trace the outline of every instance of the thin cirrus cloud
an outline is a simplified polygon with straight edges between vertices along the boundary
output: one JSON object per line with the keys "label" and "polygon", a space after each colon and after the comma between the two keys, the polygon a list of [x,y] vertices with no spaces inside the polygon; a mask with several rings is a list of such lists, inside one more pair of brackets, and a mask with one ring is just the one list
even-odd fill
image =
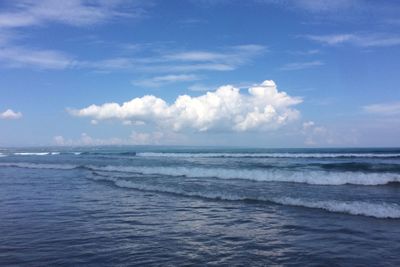
{"label": "thin cirrus cloud", "polygon": [[253,0],[258,3],[269,4],[299,13],[305,13],[309,22],[317,22],[319,23],[325,20],[332,20],[336,22],[356,23],[358,26],[362,23],[366,23],[368,24],[372,22],[377,26],[381,23],[388,24],[392,24],[397,21],[400,8],[397,1],[385,1],[363,0],[336,0],[332,1],[326,0]]}
{"label": "thin cirrus cloud", "polygon": [[0,114],[0,119],[11,120],[20,119],[22,117],[22,113],[20,112],[16,112],[11,109],[7,109],[7,110],[1,113]]}
{"label": "thin cirrus cloud", "polygon": [[249,57],[254,56],[266,51],[267,48],[265,46],[254,44],[249,44],[245,45],[233,46],[226,49],[228,51],[222,52],[198,51],[179,52],[177,53],[166,54],[163,58],[168,60],[181,61],[206,62],[223,62],[242,63],[248,60]]}
{"label": "thin cirrus cloud", "polygon": [[267,48],[264,46],[256,44],[246,44],[244,45],[223,47],[215,50],[186,50],[177,52],[169,50],[156,51],[149,50],[149,56],[145,57],[125,57],[113,58],[96,61],[78,61],[76,67],[93,69],[102,71],[123,70],[134,70],[140,72],[184,72],[207,71],[231,71],[249,62],[254,58],[266,52]]}
{"label": "thin cirrus cloud", "polygon": [[146,57],[121,57],[98,60],[87,61],[78,59],[62,52],[53,50],[37,50],[19,46],[12,46],[0,48],[0,63],[5,67],[31,68],[61,70],[66,69],[86,69],[96,71],[105,71],[109,72],[116,71],[131,71],[149,73],[183,72],[216,71],[232,71],[249,62],[266,51],[266,47],[254,44],[247,45],[224,47],[224,51],[182,51],[178,53],[173,53],[169,51],[155,52],[150,50],[151,55]]}
{"label": "thin cirrus cloud", "polygon": [[91,25],[103,23],[116,18],[129,17],[139,17],[144,11],[145,4],[134,1],[120,0],[112,1],[92,0],[94,1],[74,0],[68,1],[46,0],[41,1],[27,0],[21,1],[10,1],[3,6],[0,12],[0,43],[2,46],[0,49],[0,62],[3,67],[22,68],[54,69],[56,70],[81,67],[85,65],[83,61],[76,61],[70,56],[60,51],[45,49],[30,48],[25,45],[23,47],[14,41],[25,37],[21,33],[20,29],[25,28],[39,26],[45,26],[51,23],[57,23],[77,27],[85,27]]}
{"label": "thin cirrus cloud", "polygon": [[49,22],[53,22],[75,26],[85,26],[100,23],[115,17],[131,17],[138,16],[143,12],[143,8],[133,5],[134,2],[124,1],[107,1],[95,0],[91,1],[75,0],[66,1],[50,0],[37,1],[29,0],[10,2],[15,4],[9,6],[6,11],[0,13],[0,28],[16,28],[41,25]]}
{"label": "thin cirrus cloud", "polygon": [[308,62],[295,62],[286,64],[279,69],[282,70],[287,71],[300,70],[305,69],[312,68],[324,65],[324,63],[320,61],[312,61]]}
{"label": "thin cirrus cloud", "polygon": [[132,81],[132,84],[137,86],[148,87],[159,87],[164,85],[167,84],[179,82],[187,82],[199,80],[202,78],[197,75],[191,74],[169,74],[171,75],[158,76],[147,79],[139,80]]}
{"label": "thin cirrus cloud", "polygon": [[307,35],[303,36],[304,38],[321,43],[322,44],[333,46],[334,45],[349,44],[354,46],[365,47],[382,47],[395,46],[400,45],[400,35],[392,34],[374,33],[376,34],[359,34],[346,33],[342,34],[317,35]]}
{"label": "thin cirrus cloud", "polygon": [[23,47],[9,47],[11,48],[4,47],[6,48],[0,48],[0,62],[4,64],[6,67],[17,68],[28,67],[32,67],[40,69],[64,69],[69,68],[74,66],[75,62],[71,57],[63,53],[58,51],[48,50],[35,50]]}
{"label": "thin cirrus cloud", "polygon": [[260,2],[271,4],[279,5],[283,7],[294,9],[300,9],[308,12],[315,13],[329,13],[336,12],[339,10],[343,10],[352,9],[360,6],[361,3],[365,1],[361,0],[337,0],[333,1],[321,0],[257,0]]}
{"label": "thin cirrus cloud", "polygon": [[393,115],[399,115],[400,113],[400,102],[393,102],[389,103],[381,103],[368,105],[363,107],[363,110],[368,113],[380,115],[390,116]]}
{"label": "thin cirrus cloud", "polygon": [[139,121],[159,127],[178,131],[191,130],[203,132],[208,131],[233,131],[240,132],[256,130],[269,130],[276,129],[298,118],[300,113],[292,107],[302,102],[301,98],[290,96],[284,92],[279,92],[274,82],[267,80],[248,89],[248,94],[241,93],[239,88],[228,85],[220,87],[215,91],[206,93],[197,97],[193,97],[186,95],[179,96],[173,104],[168,104],[162,99],[151,95],[135,98],[121,105],[117,103],[106,103],[102,105],[91,105],[82,109],[69,109],[69,114],[80,117],[88,117],[99,121],[102,120]]}
{"label": "thin cirrus cloud", "polygon": [[1,67],[22,68],[33,68],[54,70],[75,69],[86,69],[103,72],[119,71],[123,70],[141,72],[186,72],[209,71],[231,71],[248,62],[256,56],[266,51],[266,47],[254,44],[224,47],[217,51],[156,51],[149,50],[150,57],[113,57],[90,61],[61,51],[45,49],[31,48],[25,45],[20,45],[14,41],[19,38],[20,29],[38,26],[45,26],[51,23],[57,23],[75,27],[82,27],[109,22],[115,19],[130,17],[140,17],[153,4],[143,1],[137,1],[117,0],[111,1],[95,0],[91,1],[75,0],[61,2],[56,0],[47,0],[41,1],[26,0],[22,1],[9,2],[0,13],[0,61]]}

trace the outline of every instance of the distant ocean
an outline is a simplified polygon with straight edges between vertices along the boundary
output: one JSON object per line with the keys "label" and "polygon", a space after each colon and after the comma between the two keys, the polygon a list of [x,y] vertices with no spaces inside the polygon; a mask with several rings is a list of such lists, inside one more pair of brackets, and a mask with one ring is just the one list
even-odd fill
{"label": "distant ocean", "polygon": [[400,149],[268,149],[153,147],[48,148],[0,149],[0,266],[179,266],[184,265],[247,266],[400,266]]}

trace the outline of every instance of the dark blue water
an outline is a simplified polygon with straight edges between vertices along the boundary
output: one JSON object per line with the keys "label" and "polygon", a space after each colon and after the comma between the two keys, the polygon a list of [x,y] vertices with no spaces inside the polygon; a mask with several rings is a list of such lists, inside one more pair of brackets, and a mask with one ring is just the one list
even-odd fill
{"label": "dark blue water", "polygon": [[400,266],[400,149],[347,149],[291,150],[138,147],[115,148],[25,148],[0,150],[0,266],[175,266],[179,265],[256,266],[282,265],[289,266]]}

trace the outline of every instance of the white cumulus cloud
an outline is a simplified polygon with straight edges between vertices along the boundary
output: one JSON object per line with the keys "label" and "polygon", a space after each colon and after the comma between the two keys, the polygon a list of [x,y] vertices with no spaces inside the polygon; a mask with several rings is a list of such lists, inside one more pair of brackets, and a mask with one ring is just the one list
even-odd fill
{"label": "white cumulus cloud", "polygon": [[275,129],[299,117],[300,112],[292,107],[302,102],[301,98],[289,96],[287,93],[278,91],[275,83],[269,79],[260,84],[250,87],[247,92],[242,93],[239,88],[229,85],[220,87],[215,91],[195,97],[184,95],[179,96],[172,105],[162,99],[151,95],[135,98],[122,104],[114,103],[105,103],[101,105],[91,105],[82,109],[70,109],[69,111],[72,115],[99,120],[115,119],[123,121],[138,121],[178,131],[190,129],[197,131],[242,131]]}
{"label": "white cumulus cloud", "polygon": [[18,119],[22,117],[22,113],[20,112],[16,112],[11,109],[8,109],[2,113],[0,113],[0,119]]}

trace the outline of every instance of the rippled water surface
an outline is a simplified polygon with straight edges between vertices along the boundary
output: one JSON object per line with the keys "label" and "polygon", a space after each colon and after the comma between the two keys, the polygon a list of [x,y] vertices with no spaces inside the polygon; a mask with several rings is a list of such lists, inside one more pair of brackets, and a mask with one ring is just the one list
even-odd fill
{"label": "rippled water surface", "polygon": [[317,150],[283,149],[278,150],[151,147],[124,147],[120,148],[25,148],[0,150],[0,266],[101,266],[204,265],[233,266],[249,264],[253,266],[283,265],[316,266],[400,266],[400,149],[321,149]]}

